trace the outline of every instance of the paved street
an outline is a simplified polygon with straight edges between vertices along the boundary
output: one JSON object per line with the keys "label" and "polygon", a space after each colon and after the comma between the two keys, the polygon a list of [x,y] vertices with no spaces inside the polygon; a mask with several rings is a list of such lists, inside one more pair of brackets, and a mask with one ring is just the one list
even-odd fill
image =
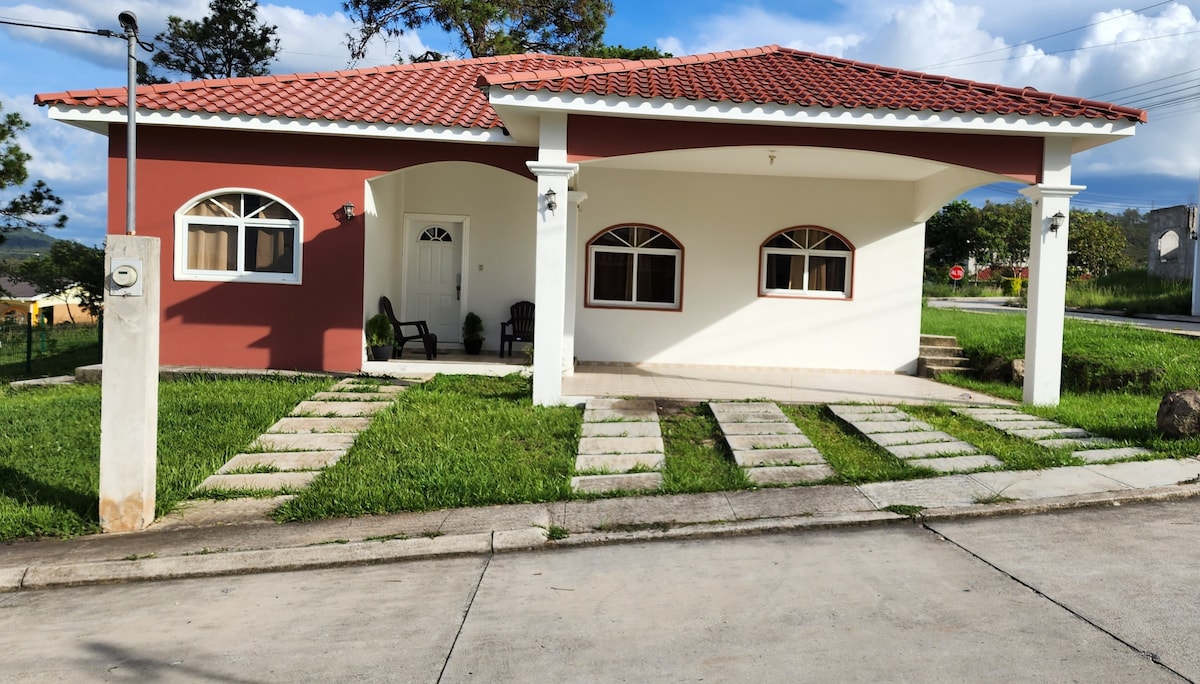
{"label": "paved street", "polygon": [[[1192,336],[1200,336],[1200,318],[1187,316],[1179,316],[1155,318],[1147,317],[1130,317],[1066,310],[1066,317],[1098,322],[1122,324]],[[1025,314],[1027,309],[1005,305],[1006,298],[981,298],[961,297],[959,298],[931,298],[927,300],[929,306],[935,308],[953,308],[976,312],[995,313]]]}
{"label": "paved street", "polygon": [[1034,515],[715,539],[648,543],[441,559],[365,567],[0,594],[0,681],[410,681],[414,682],[575,681],[1184,681],[1200,679],[1197,567],[1200,500],[1185,500]]}

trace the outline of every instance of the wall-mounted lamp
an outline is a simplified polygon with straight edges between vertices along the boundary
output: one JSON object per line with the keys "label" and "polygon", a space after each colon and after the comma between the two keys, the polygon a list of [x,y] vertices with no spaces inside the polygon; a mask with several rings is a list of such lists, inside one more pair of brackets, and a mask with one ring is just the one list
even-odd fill
{"label": "wall-mounted lamp", "polygon": [[1190,231],[1190,238],[1193,240],[1198,240],[1198,234],[1196,229],[1194,228],[1193,227]]}
{"label": "wall-mounted lamp", "polygon": [[546,207],[551,212],[555,211],[557,207],[556,194],[553,189],[549,189],[545,194]]}
{"label": "wall-mounted lamp", "polygon": [[346,202],[342,207],[342,215],[345,220],[350,220],[354,218],[355,214],[354,215],[355,207],[352,202]]}
{"label": "wall-mounted lamp", "polygon": [[1066,219],[1063,213],[1060,211],[1050,217],[1050,231],[1056,233],[1063,225]]}

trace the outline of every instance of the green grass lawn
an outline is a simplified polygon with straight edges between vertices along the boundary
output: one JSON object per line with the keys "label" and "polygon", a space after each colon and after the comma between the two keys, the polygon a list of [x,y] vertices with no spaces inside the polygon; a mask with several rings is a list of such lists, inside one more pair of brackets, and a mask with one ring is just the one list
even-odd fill
{"label": "green grass lawn", "polygon": [[1072,307],[1105,309],[1136,313],[1186,314],[1190,312],[1191,296],[1191,282],[1166,280],[1150,274],[1144,270],[1127,270],[1088,280],[1069,281],[1066,292],[1066,305]]}
{"label": "green grass lawn", "polygon": [[[19,390],[0,389],[0,542],[17,538],[66,537],[98,531],[100,385],[70,385]],[[245,379],[195,377],[160,384],[157,486],[157,512],[162,515],[188,496],[192,489],[303,399],[333,384],[326,378],[279,378]]]}
{"label": "green grass lawn", "polygon": [[[96,325],[65,325],[34,327],[31,349],[28,344],[27,329],[24,325],[10,325],[0,327],[0,381],[7,382],[24,379],[74,374],[75,367],[97,363],[101,360],[101,349],[99,331]],[[27,349],[30,357],[28,365],[26,361]]]}
{"label": "green grass lawn", "polygon": [[[276,513],[284,521],[511,503],[561,501],[576,497],[569,485],[583,415],[577,407],[533,407],[529,379],[515,374],[507,377],[439,376],[427,384],[412,386],[375,418],[347,455]],[[0,540],[93,533],[97,528],[99,386],[64,386],[4,392],[0,407]],[[333,380],[314,378],[239,379],[198,377],[160,385],[158,512],[165,512],[190,495],[195,486],[302,400],[330,386]],[[1067,352],[1074,362],[1103,378],[1106,373],[1136,377],[1150,367],[1163,369],[1149,382],[1133,382],[1121,392],[1066,392],[1060,406],[1029,408],[1030,412],[1169,456],[1200,454],[1200,439],[1168,441],[1158,436],[1154,421],[1160,388],[1200,379],[1193,361],[1198,341],[1155,332],[1068,321]],[[702,404],[680,402],[659,404],[665,449],[664,494],[745,489],[753,486],[734,463],[711,412]],[[827,483],[842,484],[929,477],[938,473],[895,457],[846,426],[822,406],[782,406],[837,472]],[[1068,450],[1045,448],[951,413],[948,408],[907,406],[902,409],[995,455],[1010,469],[1043,468],[1075,463]],[[1023,317],[927,309],[925,331],[956,335],[971,354],[1013,358],[1023,349]],[[981,392],[1020,399],[1018,386],[956,377],[952,381]]]}
{"label": "green grass lawn", "polygon": [[[1175,335],[1118,324],[1096,323],[1067,318],[1064,322],[1063,349],[1063,388],[1073,392],[1116,391],[1157,396],[1180,389],[1200,387],[1200,339]],[[992,314],[926,307],[923,311],[922,333],[955,336],[975,367],[982,368],[992,359],[1012,360],[1024,357],[1025,316],[1005,313]]]}

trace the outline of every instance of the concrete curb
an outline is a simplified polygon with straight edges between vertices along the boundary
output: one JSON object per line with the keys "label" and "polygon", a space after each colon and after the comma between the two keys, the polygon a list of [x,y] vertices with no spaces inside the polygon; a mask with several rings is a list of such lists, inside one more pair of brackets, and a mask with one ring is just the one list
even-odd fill
{"label": "concrete curb", "polygon": [[0,593],[96,585],[289,571],[388,563],[426,558],[555,549],[657,541],[694,540],[827,529],[929,522],[1009,515],[1027,515],[1095,506],[1177,500],[1200,496],[1200,484],[1184,484],[1145,489],[1116,491],[996,504],[978,504],[924,510],[912,518],[883,510],[690,523],[654,522],[630,526],[636,529],[571,533],[561,540],[548,540],[550,515],[546,515],[546,525],[440,536],[354,541],[332,541],[304,546],[185,555],[8,568],[0,568]]}
{"label": "concrete curb", "polygon": [[33,566],[26,569],[18,589],[45,589],[89,585],[287,571],[379,563],[406,559],[488,553],[492,551],[492,532],[470,534],[346,543],[330,543],[300,547],[229,552],[160,558],[145,558],[123,561],[106,561],[54,566]]}

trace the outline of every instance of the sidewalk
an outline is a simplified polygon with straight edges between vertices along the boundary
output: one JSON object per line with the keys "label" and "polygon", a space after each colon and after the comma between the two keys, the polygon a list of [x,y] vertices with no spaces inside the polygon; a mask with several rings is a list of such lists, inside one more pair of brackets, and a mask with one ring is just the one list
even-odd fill
{"label": "sidewalk", "polygon": [[1026,514],[1058,509],[1200,496],[1200,458],[1065,467],[1039,471],[1001,471],[855,486],[817,486],[734,491],[687,495],[634,497],[461,509],[285,524],[262,521],[215,525],[170,516],[145,532],[16,543],[0,547],[0,592],[95,584],[293,570],[400,561],[404,559],[655,540],[782,532],[847,525],[908,523],[909,517],[891,511],[913,512],[927,520],[1007,514]]}

